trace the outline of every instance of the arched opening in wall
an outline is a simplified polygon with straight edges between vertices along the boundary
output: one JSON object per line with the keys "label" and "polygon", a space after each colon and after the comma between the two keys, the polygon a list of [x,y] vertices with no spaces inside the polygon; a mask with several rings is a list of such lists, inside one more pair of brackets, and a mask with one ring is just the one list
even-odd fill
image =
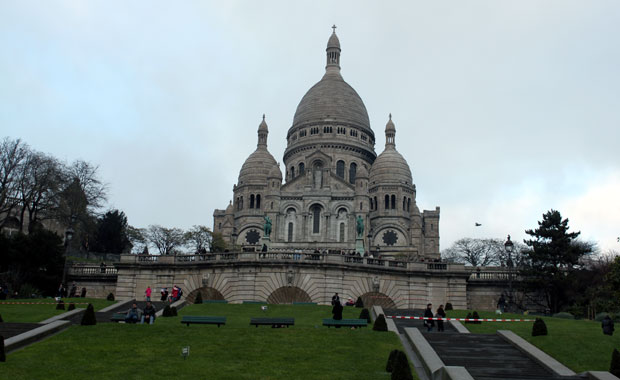
{"label": "arched opening in wall", "polygon": [[289,222],[288,224],[287,241],[288,242],[292,242],[293,240],[293,238],[294,226],[292,222]]}
{"label": "arched opening in wall", "polygon": [[337,160],[336,171],[336,175],[341,178],[344,179],[345,171],[345,162],[341,160],[339,160],[338,162]]}
{"label": "arched opening in wall", "polygon": [[268,296],[267,301],[270,304],[289,304],[295,302],[312,302],[311,298],[305,291],[298,287],[286,286],[277,289]]}
{"label": "arched opening in wall", "polygon": [[356,183],[355,182],[356,176],[357,164],[356,163],[352,163],[350,164],[349,175],[349,182],[352,184]]}
{"label": "arched opening in wall", "polygon": [[393,300],[385,294],[378,292],[369,292],[361,295],[362,300],[364,304],[364,308],[370,308],[375,305],[383,307],[385,309],[392,309],[397,308]]}
{"label": "arched opening in wall", "polygon": [[321,210],[321,206],[317,205],[313,205],[315,206],[312,206],[311,210],[313,217],[313,228],[312,230],[314,234],[316,234],[320,233],[320,226]]}
{"label": "arched opening in wall", "polygon": [[251,194],[250,197],[250,204],[249,208],[251,209],[254,208],[255,201],[255,197],[254,194]]}
{"label": "arched opening in wall", "polygon": [[395,209],[396,207],[395,208],[396,202],[396,198],[394,194],[392,195],[391,196],[391,209]]}
{"label": "arched opening in wall", "polygon": [[378,211],[378,201],[376,195],[374,198],[374,203],[375,211]]}
{"label": "arched opening in wall", "polygon": [[407,203],[407,211],[410,211],[411,198],[408,198]]}
{"label": "arched opening in wall", "polygon": [[187,295],[186,299],[189,304],[193,304],[198,293],[201,293],[202,300],[225,300],[224,296],[216,289],[211,287],[202,287],[192,291]]}
{"label": "arched opening in wall", "polygon": [[258,194],[256,196],[256,208],[259,209],[261,208],[261,196],[262,195]]}
{"label": "arched opening in wall", "polygon": [[239,210],[243,209],[243,196],[240,197]]}
{"label": "arched opening in wall", "polygon": [[302,176],[305,174],[305,165],[303,162],[299,164],[299,175]]}
{"label": "arched opening in wall", "polygon": [[385,197],[385,210],[388,210],[389,208],[389,195],[386,194]]}
{"label": "arched opening in wall", "polygon": [[291,179],[295,179],[295,167],[293,166],[291,166]]}
{"label": "arched opening in wall", "polygon": [[344,223],[340,223],[339,228],[339,242],[344,242],[345,240],[345,225]]}
{"label": "arched opening in wall", "polygon": [[403,197],[403,211],[406,211],[406,197]]}
{"label": "arched opening in wall", "polygon": [[373,198],[370,198],[370,209],[371,211],[374,210]]}
{"label": "arched opening in wall", "polygon": [[313,179],[314,187],[317,188],[321,188],[323,183],[322,178],[322,172],[323,166],[322,162],[318,161],[314,163],[313,168]]}

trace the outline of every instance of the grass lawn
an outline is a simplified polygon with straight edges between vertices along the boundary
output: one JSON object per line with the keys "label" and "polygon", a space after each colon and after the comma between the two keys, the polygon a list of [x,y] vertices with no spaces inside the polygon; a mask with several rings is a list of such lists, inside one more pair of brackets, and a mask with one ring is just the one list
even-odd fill
{"label": "grass lawn", "polygon": [[[543,317],[548,330],[548,336],[531,337],[533,322],[483,322],[479,324],[463,324],[473,333],[486,333],[493,334],[498,330],[510,330],[528,341],[573,370],[578,373],[588,370],[608,371],[610,365],[612,352],[614,348],[620,349],[620,336],[617,332],[611,337],[603,334],[600,323],[586,320],[571,320],[549,317]],[[526,316],[514,314],[505,314],[498,316],[493,312],[479,312],[481,318],[514,318],[535,319],[535,316]],[[448,317],[466,317],[467,311],[455,310],[447,312]]]}
{"label": "grass lawn", "polygon": [[[0,314],[5,322],[25,322],[34,323],[39,322],[59,314],[66,312],[70,302],[81,303],[92,303],[96,311],[108,306],[114,303],[114,301],[107,301],[106,299],[84,298],[67,298],[63,299],[65,303],[65,310],[56,310],[56,301],[52,298],[47,298],[43,299],[12,299],[0,301]],[[10,304],[13,302],[44,303],[42,304]],[[76,308],[86,308],[87,305],[76,304]]]}
{"label": "grass lawn", "polygon": [[[389,379],[391,375],[384,370],[391,349],[403,349],[395,333],[372,331],[371,326],[357,330],[322,327],[322,319],[331,317],[331,307],[310,305],[270,305],[264,313],[257,304],[234,305],[220,304],[189,305],[181,310],[178,317],[157,319],[154,325],[134,325],[107,323],[94,326],[75,326],[58,335],[8,355],[6,363],[2,363],[2,372],[10,375],[11,380],[22,379],[49,379],[73,377],[100,379],[120,378],[127,379],[173,378],[185,379]],[[250,317],[295,317],[295,326],[277,329],[266,326],[255,327],[249,325]],[[227,316],[227,324],[219,328],[214,325],[181,325],[181,315]],[[343,318],[358,318],[361,309],[346,307],[343,314]],[[190,346],[190,357],[185,361],[180,354],[183,346]]]}

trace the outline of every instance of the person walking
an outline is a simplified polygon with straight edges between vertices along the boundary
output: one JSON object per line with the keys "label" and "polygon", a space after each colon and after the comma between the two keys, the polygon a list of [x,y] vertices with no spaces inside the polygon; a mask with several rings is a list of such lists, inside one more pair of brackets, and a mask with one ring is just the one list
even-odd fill
{"label": "person walking", "polygon": [[152,288],[151,290],[150,284],[145,291],[146,301],[149,302],[151,301]]}
{"label": "person walking", "polygon": [[[443,305],[440,305],[436,312],[435,317],[440,318],[446,318],[446,314]],[[442,319],[438,319],[437,322],[437,331],[439,332],[443,332],[444,330],[444,322]]]}
{"label": "person walking", "polygon": [[433,304],[429,303],[424,313],[424,317],[427,318],[431,318],[429,319],[424,319],[424,324],[427,328],[427,332],[431,332],[434,326],[434,321],[431,319],[433,318],[432,305]]}

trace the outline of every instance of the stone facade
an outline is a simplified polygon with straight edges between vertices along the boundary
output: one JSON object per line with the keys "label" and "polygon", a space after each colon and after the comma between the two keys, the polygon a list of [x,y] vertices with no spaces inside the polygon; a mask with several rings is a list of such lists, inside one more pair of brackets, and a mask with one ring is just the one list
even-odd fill
{"label": "stone facade", "polygon": [[[357,247],[370,254],[415,259],[439,259],[439,207],[429,211],[420,211],[416,203],[416,190],[408,163],[396,149],[395,126],[390,117],[385,129],[386,143],[384,152],[377,156],[374,149],[375,137],[363,102],[355,90],[344,81],[340,73],[340,43],[334,31],[328,42],[326,72],[322,79],[307,92],[299,104],[287,136],[287,147],[283,155],[284,174],[267,148],[268,127],[264,117],[258,128],[258,142],[256,151],[249,156],[241,168],[237,184],[233,188],[233,200],[225,210],[214,210],[214,232],[221,233],[229,244],[248,250],[261,249],[265,244],[272,250],[329,251],[354,251]],[[264,235],[265,216],[272,221],[272,231],[268,239]],[[359,216],[363,220],[364,232],[358,236],[356,225]]]}

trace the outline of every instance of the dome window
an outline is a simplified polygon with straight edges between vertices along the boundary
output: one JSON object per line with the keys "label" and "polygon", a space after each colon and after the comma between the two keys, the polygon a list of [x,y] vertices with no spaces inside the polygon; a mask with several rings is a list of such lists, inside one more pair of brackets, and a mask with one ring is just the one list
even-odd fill
{"label": "dome window", "polygon": [[350,164],[349,175],[349,182],[354,185],[356,177],[357,165],[356,163],[352,163]]}
{"label": "dome window", "polygon": [[344,179],[345,175],[345,162],[341,160],[339,160],[338,162],[337,160],[336,172],[337,176],[343,179]]}

